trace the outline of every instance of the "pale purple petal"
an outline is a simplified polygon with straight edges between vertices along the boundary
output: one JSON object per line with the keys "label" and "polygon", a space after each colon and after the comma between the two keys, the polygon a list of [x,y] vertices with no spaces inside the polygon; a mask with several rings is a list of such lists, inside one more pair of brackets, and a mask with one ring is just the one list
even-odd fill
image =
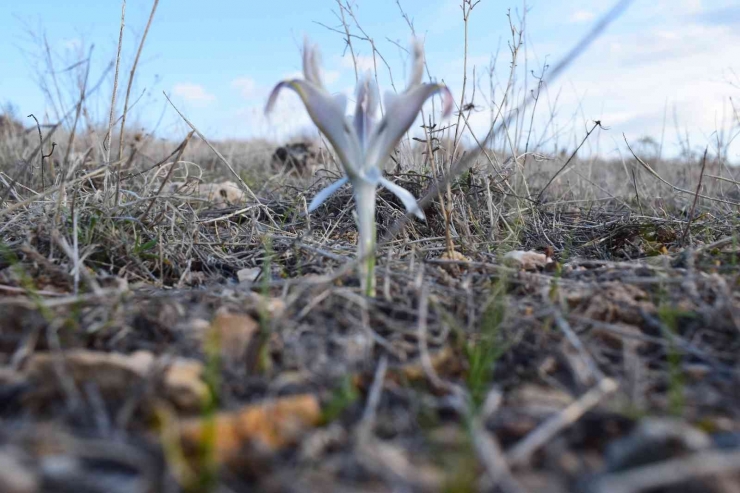
{"label": "pale purple petal", "polygon": [[346,111],[347,103],[347,96],[342,93],[338,93],[332,96],[331,96],[333,100],[335,105],[340,109],[341,109],[342,114],[345,115]]}
{"label": "pale purple petal", "polygon": [[361,147],[364,147],[368,139],[378,106],[377,89],[369,72],[368,71],[358,83],[356,97],[356,103],[354,117],[354,125],[355,131],[359,139]]}
{"label": "pale purple petal", "polygon": [[413,46],[413,63],[411,75],[407,91],[420,84],[423,78],[424,64],[425,61],[424,56],[423,45],[420,39],[414,39]]}
{"label": "pale purple petal", "polygon": [[275,87],[270,95],[265,111],[268,112],[273,108],[279,92],[284,87],[294,90],[301,98],[312,120],[329,141],[337,154],[344,168],[346,174],[351,177],[357,176],[361,168],[363,160],[362,154],[357,137],[352,126],[347,123],[345,116],[346,97],[342,96],[333,97],[317,86],[310,82],[298,79],[281,82]]}
{"label": "pale purple petal", "polygon": [[282,89],[290,84],[293,81],[288,80],[280,82],[274,87],[269,96],[264,111],[265,114],[269,114],[273,109],[277,101],[277,97]]}
{"label": "pale purple petal", "polygon": [[316,209],[334,193],[348,182],[348,177],[345,176],[320,191],[316,195],[312,200],[308,207],[308,212],[312,212]]}
{"label": "pale purple petal", "polygon": [[305,79],[319,87],[324,87],[321,80],[319,64],[320,60],[320,55],[317,48],[309,42],[308,37],[304,37],[303,62],[303,70]]}
{"label": "pale purple petal", "polygon": [[384,117],[377,126],[366,148],[364,170],[381,166],[406,132],[414,122],[425,101],[436,93],[441,92],[444,100],[443,105],[443,117],[448,116],[452,106],[452,97],[446,86],[439,84],[424,84],[411,88],[405,93],[395,95],[387,92],[385,100],[386,112]]}
{"label": "pale purple petal", "polygon": [[402,187],[382,177],[379,180],[379,184],[387,189],[399,198],[408,212],[412,213],[419,218],[423,220],[425,219],[424,213],[419,206],[417,201],[411,193]]}

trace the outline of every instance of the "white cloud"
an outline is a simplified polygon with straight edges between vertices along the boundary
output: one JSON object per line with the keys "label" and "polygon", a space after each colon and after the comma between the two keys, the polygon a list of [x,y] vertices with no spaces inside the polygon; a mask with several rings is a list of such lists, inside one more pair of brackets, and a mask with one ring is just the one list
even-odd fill
{"label": "white cloud", "polygon": [[173,94],[181,98],[190,103],[198,105],[206,105],[215,101],[216,97],[212,94],[208,93],[202,85],[190,83],[177,83],[173,88]]}
{"label": "white cloud", "polygon": [[253,78],[246,76],[245,77],[241,77],[232,81],[231,86],[239,90],[242,96],[246,99],[253,99],[256,95],[257,84]]}
{"label": "white cloud", "polygon": [[569,21],[573,23],[580,23],[587,22],[593,19],[595,16],[594,12],[583,10],[579,10],[572,13],[569,18]]}
{"label": "white cloud", "polygon": [[341,75],[339,71],[327,70],[326,71],[322,71],[321,75],[323,80],[326,85],[330,85],[337,81]]}
{"label": "white cloud", "polygon": [[375,67],[374,61],[372,56],[368,55],[356,55],[354,62],[351,55],[345,55],[341,60],[341,65],[345,68],[354,69],[354,64],[356,63],[358,70],[362,72],[369,70],[369,71],[373,71]]}
{"label": "white cloud", "polygon": [[76,51],[82,48],[83,43],[80,38],[70,38],[68,39],[64,39],[61,43],[62,47],[67,50]]}
{"label": "white cloud", "polygon": [[[677,130],[682,134],[688,133],[694,152],[713,142],[712,132],[730,127],[732,114],[728,97],[739,99],[740,91],[727,83],[727,73],[732,69],[739,70],[737,48],[740,44],[740,32],[730,26],[698,22],[680,14],[655,23],[652,18],[634,29],[615,29],[606,33],[553,84],[538,104],[534,127],[535,134],[546,127],[552,103],[557,115],[548,130],[562,132],[559,143],[572,145],[574,134],[580,139],[591,120],[599,120],[611,130],[603,133],[603,138],[616,142],[623,150],[622,131],[632,141],[648,135],[658,140],[665,135],[664,150],[667,156],[679,153]],[[547,56],[552,65],[564,50],[556,44],[535,43],[530,51],[529,69],[536,65],[534,53]],[[479,138],[489,129],[489,111],[472,114],[470,122]],[[455,65],[450,61],[441,73],[452,73],[445,79],[459,101],[461,78],[456,76]],[[479,64],[478,77],[483,77],[478,86],[483,90],[476,94],[476,103],[487,108],[481,96],[487,93],[487,77]],[[509,65],[500,62],[495,80],[504,87],[508,79]],[[729,159],[740,163],[740,137],[730,148]],[[515,93],[517,103],[522,96],[522,80],[519,76]],[[500,102],[503,87],[496,88],[496,103]],[[600,152],[610,153],[614,146],[601,146]],[[699,8],[686,1],[681,9]],[[478,56],[474,52],[468,60]],[[530,75],[530,89],[534,83]]]}
{"label": "white cloud", "polygon": [[[605,126],[612,126],[612,134],[621,139],[621,132],[626,132],[628,137],[634,139],[644,135],[658,137],[664,132],[664,116],[667,111],[665,126],[666,145],[672,146],[676,139],[676,124],[681,132],[688,131],[692,137],[691,145],[702,146],[709,143],[707,137],[715,130],[721,130],[723,110],[727,114],[728,99],[735,91],[721,79],[726,69],[737,65],[736,48],[740,43],[740,36],[727,27],[690,24],[683,27],[680,36],[674,36],[675,30],[668,28],[658,28],[625,35],[607,35],[601,49],[595,49],[569,71],[562,85],[565,89],[559,101],[563,115],[574,114],[580,104],[587,118],[602,120]],[[674,106],[677,122],[673,117]],[[610,56],[604,56],[606,50]]]}
{"label": "white cloud", "polygon": [[691,14],[695,14],[700,13],[704,11],[703,0],[683,0],[678,2],[687,12]]}

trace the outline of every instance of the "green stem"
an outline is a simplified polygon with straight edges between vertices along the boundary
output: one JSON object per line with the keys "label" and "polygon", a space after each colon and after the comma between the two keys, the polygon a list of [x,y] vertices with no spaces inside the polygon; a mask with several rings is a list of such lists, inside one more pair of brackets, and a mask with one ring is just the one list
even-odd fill
{"label": "green stem", "polygon": [[376,291],[375,266],[376,262],[376,258],[374,250],[375,247],[377,230],[375,222],[372,222],[372,247],[368,250],[369,254],[365,258],[365,283],[364,290],[367,297],[375,297]]}
{"label": "green stem", "polygon": [[354,193],[355,197],[359,236],[358,244],[359,272],[362,290],[369,297],[374,297],[376,285],[375,278],[375,257],[376,235],[375,208],[376,189],[375,185],[355,186]]}

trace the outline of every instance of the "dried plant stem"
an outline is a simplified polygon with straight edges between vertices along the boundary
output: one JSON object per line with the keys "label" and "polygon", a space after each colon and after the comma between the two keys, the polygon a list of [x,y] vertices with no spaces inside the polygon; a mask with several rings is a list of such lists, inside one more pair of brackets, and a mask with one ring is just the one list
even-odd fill
{"label": "dried plant stem", "polygon": [[650,174],[663,183],[669,186],[675,191],[692,195],[711,201],[728,204],[734,206],[740,207],[740,202],[737,202],[725,199],[699,194],[695,191],[684,189],[672,184],[659,175],[651,166],[639,157],[638,157],[629,144],[624,133],[623,137],[628,148],[634,157]]}
{"label": "dried plant stem", "polygon": [[[139,219],[142,221],[146,218],[158,196],[159,196],[179,163],[182,156],[195,131],[191,131],[186,137],[184,141],[180,144],[178,153],[173,162],[154,197],[153,196],[145,211],[141,215]],[[119,163],[119,170],[120,168],[120,161]]]}
{"label": "dried plant stem", "polygon": [[637,493],[680,484],[696,478],[740,471],[740,451],[704,451],[685,457],[681,457],[630,469],[624,472],[611,473],[597,480],[592,491],[596,493]]}
{"label": "dried plant stem", "polygon": [[706,174],[707,177],[721,181],[722,181],[736,185],[740,186],[740,182],[735,180],[720,176],[708,174]]}
{"label": "dried plant stem", "polygon": [[44,161],[46,157],[43,152],[42,148],[44,140],[42,134],[40,125],[38,120],[33,113],[27,116],[33,118],[36,123],[36,125],[39,137],[39,148],[41,148],[40,157],[41,184],[42,190],[43,192],[45,187],[44,171],[45,165],[45,161]]}
{"label": "dried plant stem", "polygon": [[94,46],[91,46],[86,61],[86,68],[84,78],[80,84],[80,95],[78,99],[75,111],[75,116],[65,151],[65,154],[61,164],[63,168],[66,168],[68,164],[70,154],[74,145],[78,123],[82,111],[82,107],[86,97],[86,91],[89,77],[92,53]]}
{"label": "dried plant stem", "polygon": [[[122,46],[125,23],[126,0],[122,0],[122,6],[120,26],[118,45],[115,66],[109,118],[109,122],[107,132],[103,141],[103,145],[105,153],[105,163],[110,164],[110,147],[112,139],[112,133],[114,124],[115,110],[117,96],[119,72]],[[106,171],[104,182],[104,189],[107,193],[109,177],[109,171]]]}
{"label": "dried plant stem", "polygon": [[345,9],[341,1],[342,0],[336,0],[339,7],[340,13],[339,15],[345,32],[345,39],[346,45],[350,52],[352,58],[354,71],[355,75],[355,81],[359,80],[359,76],[358,72],[357,61],[353,46],[351,40],[351,36],[348,25],[345,18]]}
{"label": "dried plant stem", "polygon": [[[168,102],[175,110],[178,114],[220,159],[227,167],[231,173],[248,193],[257,204],[262,205],[262,203],[243,179],[234,169],[230,163],[210,142],[183,114],[172,102],[167,94],[163,93]],[[273,224],[277,227],[277,225],[274,221],[268,209],[265,207],[265,211]]]}
{"label": "dried plant stem", "polygon": [[641,215],[645,215],[644,214],[638,190],[634,169],[630,169],[634,191],[635,191],[635,195]]}
{"label": "dried plant stem", "polygon": [[97,295],[101,293],[101,289],[94,276],[88,272],[83,263],[82,260],[77,257],[74,248],[70,246],[66,239],[61,235],[59,231],[55,229],[52,232],[51,236],[54,241],[61,249],[64,254],[68,257],[93,293]]}
{"label": "dried plant stem", "polygon": [[604,378],[598,384],[560,412],[547,420],[512,447],[506,455],[510,465],[522,465],[526,463],[534,452],[551,439],[558,433],[575,422],[586,412],[595,406],[607,395],[613,392],[618,388],[618,384],[610,378]]}
{"label": "dried plant stem", "polygon": [[705,170],[706,166],[707,155],[708,149],[705,148],[702,161],[702,165],[698,183],[696,191],[688,217],[686,226],[681,240],[681,244],[685,246],[689,235],[690,229],[698,199],[701,188]]}
{"label": "dried plant stem", "polygon": [[[481,145],[458,160],[442,184],[434,182],[418,203],[423,210],[439,192],[441,186],[473,165],[484,148],[492,143],[497,135],[505,128],[507,123],[513,119],[513,114],[526,109],[534,100],[531,94],[512,112],[501,121],[498,125],[492,124],[487,134],[481,141]],[[619,0],[604,14],[594,26],[549,72],[544,82],[546,86],[558,78],[585,49],[598,38],[607,26],[612,22],[631,4],[633,0]],[[410,219],[411,214],[407,213],[396,221],[387,231],[380,243],[385,243],[395,237]]]}
{"label": "dried plant stem", "polygon": [[[8,207],[0,210],[0,218],[1,218],[11,213],[45,197],[59,190],[62,186],[53,186],[25,200],[15,203]],[[84,175],[68,183],[67,186],[73,186],[105,173],[109,171],[110,166],[104,166],[100,168]]]}
{"label": "dried plant stem", "polygon": [[[468,36],[468,24],[470,13],[481,0],[463,0],[460,6],[463,14],[464,34],[463,73],[463,80],[461,92],[460,106],[453,141],[453,156],[455,155],[462,135],[461,126],[460,122],[465,108],[465,101],[467,81]],[[446,236],[447,242],[447,254],[449,258],[453,258],[454,246],[451,237],[451,229],[452,217],[454,210],[454,201],[452,195],[451,184],[451,180],[446,180],[446,204],[442,204],[444,212]],[[451,172],[452,160],[450,160],[445,173],[448,176]]]}
{"label": "dried plant stem", "polygon": [[[453,259],[452,254],[454,250],[454,245],[452,240],[451,227],[445,201],[445,197],[442,192],[442,188],[438,186],[437,189],[437,195],[445,222],[445,230],[446,250],[449,257]],[[432,136],[431,129],[433,128],[432,123],[431,116],[430,116],[428,125],[424,126],[426,138],[425,142],[426,146],[426,152],[435,182],[438,182],[440,175],[435,158],[436,158],[436,154],[433,148],[432,141]]]}
{"label": "dried plant stem", "polygon": [[487,428],[480,417],[477,415],[470,419],[470,433],[476,454],[483,465],[492,483],[505,493],[523,493],[526,491],[523,486],[519,484],[512,474],[504,454],[499,443]]}
{"label": "dried plant stem", "polygon": [[538,195],[536,201],[539,203],[541,200],[542,196],[546,190],[553,182],[567,167],[589,137],[597,127],[601,127],[601,122],[597,120],[592,127],[588,130],[586,134],[580,143],[563,165],[551,178],[542,189]]}
{"label": "dried plant stem", "polygon": [[124,136],[125,126],[131,90],[132,88],[136,70],[143,48],[146,39],[159,2],[159,0],[154,0],[148,21],[141,40],[131,69],[127,86],[119,132],[119,142],[118,159],[119,163],[116,171],[117,175],[116,182],[115,205],[118,206],[120,194],[120,183],[121,163],[123,158]]}
{"label": "dried plant stem", "polygon": [[461,126],[460,123],[465,102],[467,79],[467,66],[468,44],[468,23],[470,14],[473,8],[481,1],[463,0],[460,6],[463,13],[464,37],[463,66],[463,79],[461,91],[460,108],[454,134],[453,146],[456,148],[462,133],[460,130]]}

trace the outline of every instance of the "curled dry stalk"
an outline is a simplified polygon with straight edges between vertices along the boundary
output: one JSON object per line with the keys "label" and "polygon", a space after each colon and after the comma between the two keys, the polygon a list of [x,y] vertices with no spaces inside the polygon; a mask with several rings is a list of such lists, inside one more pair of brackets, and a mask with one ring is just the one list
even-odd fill
{"label": "curled dry stalk", "polygon": [[[45,163],[45,159],[51,157],[53,153],[56,146],[56,142],[52,142],[52,146],[50,151],[48,155],[43,154],[43,148],[40,153],[40,169],[41,181],[42,193],[45,189],[45,180],[44,175]],[[41,127],[39,121],[33,113],[27,116],[33,118],[36,124],[37,129],[39,138],[39,145],[41,149],[44,141],[42,134]]]}

